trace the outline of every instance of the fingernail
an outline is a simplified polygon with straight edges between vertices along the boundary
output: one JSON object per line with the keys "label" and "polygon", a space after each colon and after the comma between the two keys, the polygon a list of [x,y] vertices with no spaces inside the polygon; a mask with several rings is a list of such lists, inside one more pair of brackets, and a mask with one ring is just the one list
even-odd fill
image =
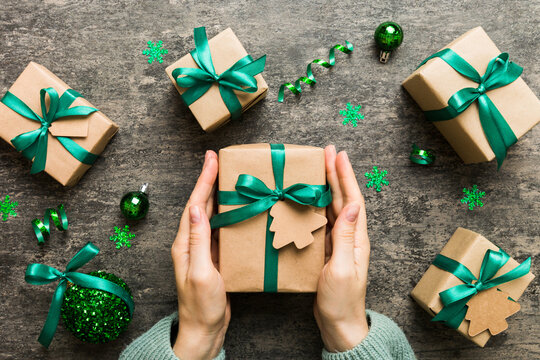
{"label": "fingernail", "polygon": [[355,203],[350,206],[346,213],[346,219],[350,222],[355,222],[358,216],[360,208],[358,204]]}
{"label": "fingernail", "polygon": [[329,145],[329,147],[335,155],[336,151],[336,149],[334,145],[330,144],[332,145]]}
{"label": "fingernail", "polygon": [[196,206],[191,206],[189,210],[190,216],[190,222],[194,224],[199,223],[201,218],[199,208]]}
{"label": "fingernail", "polygon": [[207,164],[209,156],[209,151],[207,150],[205,154],[205,157],[203,165],[203,170],[207,165]]}
{"label": "fingernail", "polygon": [[343,154],[345,155],[343,155],[348,162],[349,160],[348,155],[346,151],[343,151]]}

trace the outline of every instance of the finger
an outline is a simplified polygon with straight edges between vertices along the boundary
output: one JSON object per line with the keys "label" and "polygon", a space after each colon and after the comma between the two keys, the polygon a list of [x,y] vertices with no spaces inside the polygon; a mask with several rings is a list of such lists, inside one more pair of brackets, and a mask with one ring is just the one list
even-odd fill
{"label": "finger", "polygon": [[206,270],[210,267],[212,267],[211,250],[211,231],[208,218],[203,210],[198,205],[193,205],[189,207],[189,220],[190,224],[189,239],[189,265],[191,270],[196,272]]}
{"label": "finger", "polygon": [[355,242],[354,237],[356,224],[360,209],[360,205],[357,203],[351,203],[344,208],[339,215],[332,231],[332,240],[333,250],[330,262],[334,261],[338,263],[349,264],[353,265],[354,259],[354,246]]}
{"label": "finger", "polygon": [[328,217],[332,225],[335,221],[335,219],[341,210],[343,202],[342,201],[342,195],[339,181],[336,169],[336,150],[334,145],[330,145],[325,148],[325,154],[326,172],[327,180],[330,186],[332,194],[332,204],[330,209],[333,210],[328,212]]}
{"label": "finger", "polygon": [[215,267],[215,268],[219,270],[219,251],[218,234],[219,230],[218,229],[214,230],[213,230],[211,238],[211,253],[212,261]]}
{"label": "finger", "polygon": [[348,157],[347,153],[344,150],[337,155],[336,162],[336,168],[341,190],[343,193],[343,199],[344,205],[354,202],[359,202],[363,200],[354,171]]}
{"label": "finger", "polygon": [[213,216],[215,207],[214,208],[215,204],[214,205],[215,200],[216,184],[214,184],[211,191],[208,201],[207,201],[205,210],[208,217],[210,218]]}
{"label": "finger", "polygon": [[370,244],[368,235],[367,230],[367,222],[366,209],[363,200],[360,205],[361,206],[356,225],[354,240],[354,258],[356,265],[360,266],[363,272],[367,273],[369,262],[370,248]]}

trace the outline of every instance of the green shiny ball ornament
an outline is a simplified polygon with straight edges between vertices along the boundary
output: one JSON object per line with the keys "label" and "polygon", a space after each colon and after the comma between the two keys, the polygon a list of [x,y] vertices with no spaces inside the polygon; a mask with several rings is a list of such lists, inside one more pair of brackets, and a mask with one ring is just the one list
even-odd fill
{"label": "green shiny ball ornament", "polygon": [[392,51],[399,47],[403,40],[403,31],[400,25],[394,22],[388,21],[390,22],[385,22],[379,25],[375,31],[374,37],[377,45],[380,49],[380,60],[382,63],[386,63],[390,56],[391,51]]}
{"label": "green shiny ball ornament", "polygon": [[[127,305],[122,299],[115,295],[105,291],[96,289],[86,288],[69,282],[61,308],[61,316],[63,321],[64,327],[70,331],[76,337],[84,342],[93,343],[106,343],[115,339],[126,330],[131,318]],[[131,291],[125,282],[120,278],[112,274],[102,271],[89,272],[89,275],[108,280],[120,286],[131,295]]]}
{"label": "green shiny ball ornament", "polygon": [[148,186],[147,182],[141,186],[140,191],[134,191],[126,193],[122,198],[120,202],[120,208],[123,215],[129,220],[139,220],[143,218],[147,215],[149,208],[149,203],[148,196],[146,192]]}

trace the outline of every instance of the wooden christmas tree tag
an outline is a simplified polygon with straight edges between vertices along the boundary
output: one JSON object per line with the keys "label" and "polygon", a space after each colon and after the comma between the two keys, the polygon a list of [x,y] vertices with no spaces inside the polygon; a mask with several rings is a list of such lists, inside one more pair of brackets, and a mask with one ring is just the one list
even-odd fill
{"label": "wooden christmas tree tag", "polygon": [[327,222],[327,218],[316,213],[312,207],[298,204],[294,202],[285,200],[286,201],[279,201],[270,209],[270,215],[274,218],[269,230],[275,233],[273,243],[273,247],[278,249],[294,242],[297,248],[301,249],[311,244],[314,240],[312,232],[324,226]]}
{"label": "wooden christmas tree tag", "polygon": [[508,324],[505,319],[510,316],[519,311],[520,307],[519,303],[509,299],[509,295],[505,292],[501,291],[496,288],[493,288],[480,292],[471,298],[467,304],[468,308],[465,318],[470,321],[468,335],[474,337],[488,328],[492,336],[496,335],[508,328]]}

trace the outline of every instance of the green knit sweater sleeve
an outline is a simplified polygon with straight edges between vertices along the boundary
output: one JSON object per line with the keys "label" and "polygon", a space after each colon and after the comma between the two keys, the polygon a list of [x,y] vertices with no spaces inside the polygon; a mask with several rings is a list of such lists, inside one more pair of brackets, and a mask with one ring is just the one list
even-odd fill
{"label": "green knit sweater sleeve", "polygon": [[370,327],[369,332],[365,339],[359,344],[349,351],[337,353],[333,353],[323,350],[322,356],[323,360],[411,360],[416,359],[413,351],[402,330],[391,320],[385,316],[367,309],[366,313]]}
{"label": "green knit sweater sleeve", "polygon": [[[172,328],[178,324],[178,313],[174,313],[159,321],[149,330],[133,341],[120,355],[119,360],[181,360],[173,353],[171,342],[171,334]],[[222,348],[219,354],[214,360],[225,360],[225,353]]]}

